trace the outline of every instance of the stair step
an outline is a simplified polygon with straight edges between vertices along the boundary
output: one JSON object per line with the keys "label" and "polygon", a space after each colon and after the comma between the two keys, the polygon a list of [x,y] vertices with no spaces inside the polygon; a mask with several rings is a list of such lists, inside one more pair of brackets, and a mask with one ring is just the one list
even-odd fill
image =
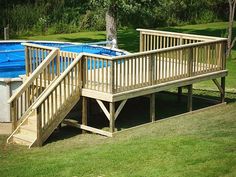
{"label": "stair step", "polygon": [[17,143],[18,144],[25,145],[29,146],[30,145],[36,140],[36,136],[29,135],[21,133],[16,133],[18,134],[14,134],[13,137],[13,142]]}
{"label": "stair step", "polygon": [[22,125],[20,128],[20,132],[26,134],[30,134],[28,135],[32,134],[36,136],[37,134],[37,129],[35,125],[27,124],[26,125]]}
{"label": "stair step", "polygon": [[28,118],[28,124],[31,125],[35,125],[35,127],[37,123],[36,118],[36,116],[34,115],[30,116]]}

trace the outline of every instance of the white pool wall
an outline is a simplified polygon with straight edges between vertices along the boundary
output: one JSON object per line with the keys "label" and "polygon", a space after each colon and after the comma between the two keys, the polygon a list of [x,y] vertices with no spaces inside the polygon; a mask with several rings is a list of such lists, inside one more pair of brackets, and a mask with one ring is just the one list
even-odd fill
{"label": "white pool wall", "polygon": [[11,122],[10,111],[10,103],[9,105],[8,101],[12,94],[14,94],[19,86],[22,84],[23,80],[22,78],[0,78],[0,122]]}

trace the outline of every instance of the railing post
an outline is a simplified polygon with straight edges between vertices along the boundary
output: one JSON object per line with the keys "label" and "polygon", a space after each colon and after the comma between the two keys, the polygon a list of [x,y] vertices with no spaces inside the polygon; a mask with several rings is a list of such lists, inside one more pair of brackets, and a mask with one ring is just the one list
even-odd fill
{"label": "railing post", "polygon": [[57,75],[58,77],[60,74],[60,51],[58,48],[57,53],[56,65]]}
{"label": "railing post", "polygon": [[192,46],[189,50],[189,55],[188,64],[187,68],[188,67],[187,71],[188,73],[188,77],[191,77],[193,74],[193,48]]}
{"label": "railing post", "polygon": [[150,55],[149,66],[149,81],[150,85],[153,85],[154,83],[154,67],[155,55],[153,54]]}
{"label": "railing post", "polygon": [[17,101],[13,100],[10,105],[11,106],[10,109],[12,111],[10,111],[12,123],[12,131],[14,131],[16,129],[17,125],[17,119],[16,106],[16,102]]}
{"label": "railing post", "polygon": [[29,76],[29,57],[28,48],[29,47],[25,46],[25,64],[26,76]]}
{"label": "railing post", "polygon": [[111,63],[110,68],[110,93],[114,93],[114,61],[112,60],[109,62]]}
{"label": "railing post", "polygon": [[140,32],[140,52],[144,51],[143,50],[143,35],[141,30]]}
{"label": "railing post", "polygon": [[222,48],[222,62],[221,60],[222,65],[222,69],[226,69],[226,57],[227,49],[226,44],[227,46],[226,40],[224,43],[223,41]]}
{"label": "railing post", "polygon": [[182,45],[183,43],[183,36],[180,36],[180,44],[178,45]]}
{"label": "railing post", "polygon": [[42,119],[41,121],[42,117],[41,114],[42,116],[41,110],[42,112],[41,108],[41,104],[36,110],[37,125],[37,146],[42,146]]}

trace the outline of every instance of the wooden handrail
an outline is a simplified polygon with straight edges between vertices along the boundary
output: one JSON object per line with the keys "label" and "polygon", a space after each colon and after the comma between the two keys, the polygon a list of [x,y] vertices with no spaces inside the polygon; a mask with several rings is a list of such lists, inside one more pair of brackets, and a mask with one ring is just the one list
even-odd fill
{"label": "wooden handrail", "polygon": [[32,109],[37,109],[50,94],[58,85],[67,75],[71,70],[78,62],[83,56],[84,54],[82,53],[80,54],[79,54],[76,58],[66,69],[53,83],[49,88],[48,86],[48,90],[45,91],[45,92],[33,106]]}
{"label": "wooden handrail", "polygon": [[204,39],[202,40],[206,39],[211,40],[226,39],[224,38],[210,36],[200,35],[188,34],[175,32],[171,32],[158,30],[153,30],[145,29],[137,28],[139,29],[135,29],[138,31],[151,34],[161,34],[168,35],[174,37],[189,37],[195,39]]}
{"label": "wooden handrail", "polygon": [[17,92],[14,93],[8,101],[8,103],[10,103],[15,99],[20,96],[31,83],[36,79],[43,69],[45,69],[47,66],[51,61],[58,53],[58,49],[53,49],[51,53],[46,57],[44,61],[40,64],[41,66],[36,68],[35,70],[29,78],[19,87]]}
{"label": "wooden handrail", "polygon": [[48,51],[48,49],[52,50],[59,49],[55,47],[54,47],[39,45],[40,44],[27,43],[23,42],[25,43],[20,43],[23,45],[29,47],[31,47],[43,49],[47,49]]}
{"label": "wooden handrail", "polygon": [[150,51],[138,52],[127,55],[118,56],[114,57],[111,57],[112,60],[124,59],[132,57],[138,57],[144,55],[148,55],[160,52],[165,52],[177,50],[182,49],[194,47],[203,46],[208,44],[212,44],[222,42],[227,42],[227,39],[226,38],[222,38],[217,40],[211,41],[201,42],[197,43],[181,45],[177,46],[171,47],[160,49],[152,50]]}

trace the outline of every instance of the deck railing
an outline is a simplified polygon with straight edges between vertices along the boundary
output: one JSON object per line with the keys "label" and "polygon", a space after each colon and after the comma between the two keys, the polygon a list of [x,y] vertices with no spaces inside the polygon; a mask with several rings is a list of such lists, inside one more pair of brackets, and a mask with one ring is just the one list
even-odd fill
{"label": "deck railing", "polygon": [[51,84],[54,79],[60,75],[60,73],[64,71],[70,64],[78,54],[74,53],[66,52],[60,52],[60,50],[56,48],[49,47],[33,44],[28,43],[24,43],[25,47],[25,56],[26,62],[25,66],[26,68],[26,75],[28,76],[26,80],[19,88],[17,92],[12,95],[8,102],[10,103],[11,107],[11,117],[15,127],[24,119],[23,115],[27,114],[27,111],[38,98],[49,84]]}
{"label": "deck railing", "polygon": [[112,87],[113,93],[117,93],[147,86],[150,86],[166,82],[177,79],[181,79],[202,74],[216,71],[225,69],[225,49],[226,41],[224,38],[223,40],[211,41],[166,48],[162,49],[143,52],[122,56],[112,58],[111,69],[113,76],[113,80]]}
{"label": "deck railing", "polygon": [[225,69],[225,53],[226,39],[209,37],[200,37],[197,42],[190,38],[191,37],[187,35],[183,37],[185,41],[189,38],[189,44],[174,46],[155,50],[136,53],[114,57],[109,57],[90,54],[84,54],[82,69],[83,73],[83,88],[114,94],[139,88],[159,84],[178,79],[180,79]]}
{"label": "deck railing", "polygon": [[[33,73],[34,70],[44,61],[51,51],[55,49],[56,48],[41,46],[40,48],[39,45],[33,44],[24,43],[23,45],[25,45],[25,62],[26,76],[28,76]],[[55,63],[57,63],[56,61]]]}
{"label": "deck railing", "polygon": [[113,82],[113,76],[111,68],[113,68],[113,62],[110,57],[103,56],[99,55],[88,54],[84,54],[83,60],[83,64],[82,68],[83,72],[83,88],[92,89],[90,90],[95,90],[108,93],[112,93],[112,88],[114,87],[110,84]]}
{"label": "deck railing", "polygon": [[[50,52],[34,71],[34,73],[31,69],[29,73],[28,74],[32,73],[22,85],[21,85],[16,93],[12,95],[8,102],[11,104],[11,117],[15,128],[17,125],[17,123],[26,112],[28,109],[35,101],[43,91],[45,87],[51,83],[51,82],[56,76],[58,72],[53,68],[55,67],[50,67],[50,65],[52,65],[56,63],[55,61],[57,57],[58,53],[58,49],[52,49]],[[34,68],[28,67],[32,69]]]}
{"label": "deck railing", "polygon": [[36,110],[37,114],[37,129],[38,137],[44,137],[47,132],[47,128],[51,126],[57,118],[56,115],[60,114],[60,111],[62,111],[62,107],[66,102],[70,101],[71,97],[76,96],[80,96],[77,92],[81,92],[82,82],[81,84],[82,73],[81,69],[82,67],[82,63],[81,61],[82,55],[78,55],[59,77],[56,81],[52,83],[52,84],[39,99],[36,104],[33,105],[32,109]]}
{"label": "deck railing", "polygon": [[194,43],[211,41],[214,40],[219,39],[221,38],[214,37],[197,35],[187,34],[182,33],[170,32],[154,30],[141,29],[137,29],[139,32],[140,30],[140,52],[152,50],[165,48],[172,47],[180,45],[189,44]]}

